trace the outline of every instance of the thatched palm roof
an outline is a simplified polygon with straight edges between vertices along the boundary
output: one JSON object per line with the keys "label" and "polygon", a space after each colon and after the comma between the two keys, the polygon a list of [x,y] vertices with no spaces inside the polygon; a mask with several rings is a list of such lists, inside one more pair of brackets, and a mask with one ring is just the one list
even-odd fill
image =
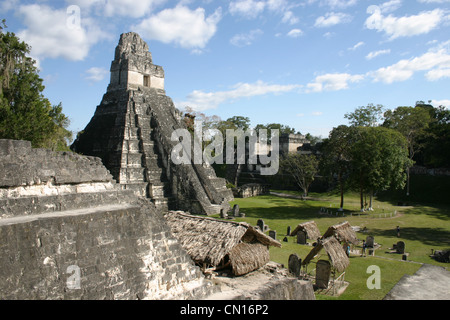
{"label": "thatched palm roof", "polygon": [[321,237],[321,234],[315,222],[313,221],[308,221],[310,222],[305,222],[298,225],[291,234],[291,236],[295,236],[296,235],[298,231],[302,230],[306,232],[307,233],[307,237],[312,240],[316,240]]}
{"label": "thatched palm roof", "polygon": [[[174,235],[179,241],[181,245],[188,253],[194,261],[206,263],[212,266],[218,266],[227,254],[229,255],[233,269],[239,273],[238,269],[247,270],[252,265],[256,265],[261,266],[262,260],[268,259],[268,246],[274,246],[281,247],[280,243],[248,224],[243,222],[238,223],[231,221],[220,220],[209,217],[191,215],[178,211],[169,211],[165,217]],[[256,257],[261,257],[261,261],[256,261]],[[251,243],[252,247],[248,247]],[[248,254],[251,250],[252,254]]]}
{"label": "thatched palm roof", "polygon": [[350,263],[349,259],[339,241],[333,236],[326,238],[318,241],[318,243],[310,252],[305,258],[302,262],[303,265],[306,265],[324,248],[330,259],[333,267],[339,272],[343,272],[347,268]]}
{"label": "thatched palm roof", "polygon": [[323,240],[332,236],[335,236],[338,241],[341,242],[348,242],[356,245],[357,244],[359,243],[359,239],[357,237],[355,232],[347,221],[344,222],[330,227],[329,227],[322,237]]}

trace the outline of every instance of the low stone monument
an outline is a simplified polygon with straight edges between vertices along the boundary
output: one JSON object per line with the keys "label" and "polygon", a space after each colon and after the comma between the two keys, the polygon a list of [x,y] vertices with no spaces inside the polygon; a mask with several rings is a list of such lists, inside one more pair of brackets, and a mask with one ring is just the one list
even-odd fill
{"label": "low stone monument", "polygon": [[405,243],[403,241],[399,241],[398,243],[397,241],[396,248],[396,252],[399,254],[404,254],[405,252]]}
{"label": "low stone monument", "polygon": [[374,237],[372,236],[367,236],[366,239],[366,246],[369,248],[373,248],[374,246]]}
{"label": "low stone monument", "polygon": [[265,233],[265,224],[263,219],[259,219],[258,218],[257,225],[263,233],[264,231]]}
{"label": "low stone monument", "polygon": [[328,287],[329,280],[331,275],[331,265],[329,261],[325,260],[319,260],[316,265],[316,284],[317,288],[322,289],[327,289]]}
{"label": "low stone monument", "polygon": [[222,209],[220,214],[220,218],[225,219],[229,218],[228,217],[228,215],[225,209]]}
{"label": "low stone monument", "polygon": [[269,236],[274,239],[276,240],[276,231],[274,230],[270,230],[269,232]]}
{"label": "low stone monument", "polygon": [[299,277],[300,276],[301,264],[301,259],[299,259],[298,255],[294,253],[289,256],[288,263],[288,267],[289,273],[293,274],[295,277]]}
{"label": "low stone monument", "polygon": [[297,233],[297,243],[300,244],[304,245],[307,244],[307,235],[305,231],[301,230],[300,229]]}
{"label": "low stone monument", "polygon": [[286,235],[289,236],[291,235],[291,226],[289,226],[287,227],[287,231]]}
{"label": "low stone monument", "polygon": [[240,213],[239,212],[239,205],[236,204],[233,206],[232,213],[234,217],[239,217]]}

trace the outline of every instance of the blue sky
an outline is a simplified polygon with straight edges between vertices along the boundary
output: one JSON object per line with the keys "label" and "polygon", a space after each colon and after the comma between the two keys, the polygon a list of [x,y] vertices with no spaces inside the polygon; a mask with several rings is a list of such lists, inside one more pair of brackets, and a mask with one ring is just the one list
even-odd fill
{"label": "blue sky", "polygon": [[196,1],[144,0],[140,1],[96,0],[39,1],[8,0],[0,2],[0,18],[6,18],[9,31],[14,32],[33,47],[31,55],[37,60],[45,86],[45,95],[54,105],[62,101],[64,113],[71,119],[70,129],[76,133],[87,125],[106,90],[109,80],[109,70],[120,34],[124,32],[135,31],[148,43],[153,57],[153,63],[164,67],[166,92],[180,109],[189,106],[208,115],[217,115],[224,120],[234,115],[249,117],[252,124],[283,123],[301,132],[326,137],[333,127],[347,123],[344,114],[369,103],[381,104],[390,109],[405,105],[414,105],[417,100],[432,100],[434,105],[450,106],[450,0],[308,0],[298,1],[280,0]]}

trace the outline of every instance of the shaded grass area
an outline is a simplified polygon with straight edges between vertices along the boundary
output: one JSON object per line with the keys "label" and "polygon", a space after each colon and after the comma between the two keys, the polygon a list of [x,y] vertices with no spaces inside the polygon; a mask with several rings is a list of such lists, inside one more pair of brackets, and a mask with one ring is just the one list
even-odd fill
{"label": "shaded grass area", "polygon": [[[369,235],[374,236],[376,243],[380,244],[381,248],[377,250],[374,257],[367,257],[351,256],[350,265],[346,271],[346,281],[351,283],[344,293],[338,298],[332,298],[318,294],[317,299],[326,299],[377,300],[382,299],[405,274],[412,274],[420,268],[420,263],[432,264],[449,268],[448,264],[440,263],[429,257],[432,249],[444,249],[450,247],[450,225],[448,221],[450,217],[450,206],[443,204],[433,206],[416,204],[405,207],[396,206],[393,202],[376,198],[373,206],[375,210],[368,214],[348,216],[350,212],[359,212],[359,195],[348,193],[345,202],[346,216],[319,215],[320,208],[326,208],[336,213],[339,203],[339,196],[334,194],[310,194],[311,200],[304,200],[268,195],[244,199],[236,199],[231,204],[239,204],[241,212],[246,214],[246,218],[236,218],[235,221],[244,221],[256,226],[257,219],[263,219],[270,229],[277,231],[277,240],[282,243],[282,248],[270,248],[271,260],[283,264],[287,267],[289,255],[295,253],[303,260],[313,247],[296,244],[294,237],[287,237],[288,242],[284,242],[288,226],[293,230],[299,223],[314,220],[322,234],[331,226],[346,221],[355,226],[367,229],[366,233],[357,232],[357,236],[361,241]],[[366,272],[369,265],[378,265],[381,270],[381,289],[368,290],[366,283],[367,279],[371,275]],[[408,261],[402,261],[402,255],[390,253],[392,246],[400,240],[405,242],[406,250],[409,254]],[[380,213],[397,212],[396,217],[376,218]],[[395,229],[400,225],[401,233],[398,239]],[[301,194],[290,191],[291,196]],[[326,254],[322,250],[323,258],[327,259]]]}
{"label": "shaded grass area", "polygon": [[396,205],[399,201],[414,204],[427,204],[432,206],[441,205],[450,205],[450,199],[449,195],[450,185],[450,176],[444,176],[416,175],[411,175],[410,182],[410,193],[407,197],[405,190],[398,190],[382,192],[378,196],[380,200],[392,202],[391,203]]}

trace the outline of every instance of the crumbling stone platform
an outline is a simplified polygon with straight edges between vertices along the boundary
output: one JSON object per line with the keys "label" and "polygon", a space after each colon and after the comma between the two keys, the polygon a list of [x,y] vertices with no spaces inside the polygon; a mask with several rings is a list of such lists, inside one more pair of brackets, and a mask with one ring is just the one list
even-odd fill
{"label": "crumbling stone platform", "polygon": [[137,197],[133,192],[121,190],[98,158],[31,148],[31,143],[23,141],[0,140],[0,299],[12,300],[17,299],[85,299],[92,300],[115,299],[198,299],[214,292],[218,289],[207,280],[172,234],[163,217],[148,199]]}

